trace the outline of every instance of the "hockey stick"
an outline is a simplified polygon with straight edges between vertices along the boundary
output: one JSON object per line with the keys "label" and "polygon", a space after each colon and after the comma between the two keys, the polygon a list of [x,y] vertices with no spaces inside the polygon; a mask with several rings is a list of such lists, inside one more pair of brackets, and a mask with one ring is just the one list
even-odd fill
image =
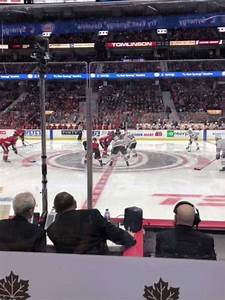
{"label": "hockey stick", "polygon": [[35,145],[40,144],[40,141],[33,142],[31,143],[26,140],[24,140],[25,146],[29,146],[33,147]]}
{"label": "hockey stick", "polygon": [[[26,141],[24,141],[25,146],[29,146],[33,147],[33,144],[30,143]],[[23,144],[23,146],[24,146],[24,145]]]}
{"label": "hockey stick", "polygon": [[35,163],[38,161],[34,160],[30,160],[25,157],[19,153],[17,153],[17,155],[31,163]]}
{"label": "hockey stick", "polygon": [[209,165],[215,161],[217,160],[215,159],[212,160],[208,162],[204,165],[200,167],[195,167],[194,170],[202,171],[200,170],[202,170]]}
{"label": "hockey stick", "polygon": [[111,160],[110,158],[107,162],[103,162],[104,165],[108,165],[111,161]]}

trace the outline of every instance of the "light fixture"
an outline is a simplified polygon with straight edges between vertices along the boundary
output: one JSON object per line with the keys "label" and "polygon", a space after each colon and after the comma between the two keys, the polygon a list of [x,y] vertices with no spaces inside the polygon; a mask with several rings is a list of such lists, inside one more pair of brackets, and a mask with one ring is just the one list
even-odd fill
{"label": "light fixture", "polygon": [[167,34],[167,29],[157,29],[157,34]]}

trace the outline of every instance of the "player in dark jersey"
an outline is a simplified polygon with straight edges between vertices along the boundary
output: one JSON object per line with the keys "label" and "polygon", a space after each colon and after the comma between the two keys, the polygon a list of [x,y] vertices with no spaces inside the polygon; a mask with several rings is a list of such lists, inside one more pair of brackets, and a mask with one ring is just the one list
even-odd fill
{"label": "player in dark jersey", "polygon": [[108,156],[108,148],[114,137],[114,132],[109,132],[107,135],[99,138],[99,142],[103,150],[103,157]]}
{"label": "player in dark jersey", "polygon": [[25,130],[20,128],[19,128],[15,130],[14,135],[15,136],[21,137],[20,138],[22,142],[23,146],[26,146],[24,138],[25,134]]}
{"label": "player in dark jersey", "polygon": [[16,148],[17,136],[14,135],[12,136],[0,139],[0,145],[3,150],[3,161],[6,162],[11,162],[8,159],[9,148],[12,147],[12,151],[13,150],[15,154],[18,154],[18,152]]}
{"label": "player in dark jersey", "polygon": [[[93,138],[92,143],[92,150],[94,155],[94,159],[98,160],[101,167],[102,165],[103,167],[103,164],[99,148],[99,144],[97,140],[97,138]],[[83,141],[83,146],[85,151],[87,152],[87,141]],[[85,153],[85,158],[84,163],[86,163],[87,156]]]}

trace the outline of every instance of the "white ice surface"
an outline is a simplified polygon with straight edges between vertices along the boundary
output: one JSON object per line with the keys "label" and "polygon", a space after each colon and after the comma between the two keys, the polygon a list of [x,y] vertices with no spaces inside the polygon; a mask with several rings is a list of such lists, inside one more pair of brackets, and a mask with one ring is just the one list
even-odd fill
{"label": "white ice surface", "polygon": [[[146,142],[138,142],[137,151],[161,152],[173,155],[180,155],[187,159],[187,163],[176,168],[131,172],[125,167],[123,172],[116,172],[117,166],[124,165],[124,161],[119,157],[116,165],[109,177],[95,206],[103,213],[107,207],[113,217],[123,214],[125,208],[131,206],[137,206],[142,208],[144,212],[144,217],[150,219],[173,219],[173,205],[161,205],[160,203],[174,196],[167,196],[167,194],[189,195],[189,197],[180,197],[180,200],[187,200],[194,203],[200,210],[202,220],[216,220],[225,221],[225,172],[219,172],[220,166],[220,162],[217,160],[201,171],[193,170],[199,156],[210,159],[214,159],[215,155],[215,145],[208,143],[200,143],[201,150],[197,153],[194,149],[190,154],[185,150],[186,142],[164,142],[148,141]],[[26,147],[19,146],[18,150],[20,154],[27,158],[34,155],[37,162],[29,164],[28,166],[23,166],[22,162],[23,158],[16,155],[11,151],[9,157],[12,163],[5,163],[0,160],[0,210],[2,204],[7,203],[6,198],[13,198],[18,192],[29,191],[33,193],[37,200],[37,206],[36,211],[42,211],[41,188],[42,188],[41,177],[41,164],[40,160],[41,144],[37,142],[28,142],[32,144]],[[74,195],[78,203],[78,207],[82,207],[86,199],[86,171],[81,171],[65,168],[58,168],[48,164],[48,194],[49,208],[52,207],[54,196],[61,191],[66,191]],[[80,143],[72,141],[59,142],[58,140],[53,142],[47,142],[47,155],[51,158],[51,162],[54,162],[54,155],[58,155],[62,153],[82,151],[82,147]],[[109,166],[107,165],[99,172],[95,172],[93,178],[94,183],[93,186],[94,190],[96,184]],[[207,196],[217,196],[215,195],[224,196],[219,199],[210,200]],[[154,194],[166,194],[163,196],[154,196]],[[191,195],[201,195],[199,198]],[[216,205],[212,206],[212,202]],[[10,212],[12,215],[12,208]]]}

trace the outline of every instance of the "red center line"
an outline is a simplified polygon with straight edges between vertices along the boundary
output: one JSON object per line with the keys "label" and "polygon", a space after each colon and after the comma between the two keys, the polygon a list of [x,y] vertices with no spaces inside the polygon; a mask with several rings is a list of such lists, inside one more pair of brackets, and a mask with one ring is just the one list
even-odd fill
{"label": "red center line", "polygon": [[153,195],[153,196],[168,197],[189,197],[194,198],[192,197],[197,197],[199,198],[203,196],[204,195],[196,194],[166,194],[156,193],[154,194]]}
{"label": "red center line", "polygon": [[225,205],[225,203],[199,203],[198,206],[202,206],[213,207],[224,207]]}
{"label": "red center line", "polygon": [[213,202],[211,203],[216,202],[225,202],[225,199],[217,198],[213,198],[207,199],[209,198],[204,198],[203,201]]}
{"label": "red center line", "polygon": [[202,169],[206,167],[214,161],[200,155],[193,154],[193,155],[197,160],[197,161],[193,167],[198,169]]}
{"label": "red center line", "polygon": [[206,197],[208,198],[225,198],[225,195],[210,195],[208,196]]}
{"label": "red center line", "polygon": [[[108,166],[103,173],[94,188],[93,193],[92,199],[93,207],[95,207],[101,195],[102,194],[105,187],[110,176],[111,175],[114,168],[117,160],[115,160],[113,164],[113,166]],[[87,208],[87,200],[86,200],[83,205],[82,208],[83,209]]]}

